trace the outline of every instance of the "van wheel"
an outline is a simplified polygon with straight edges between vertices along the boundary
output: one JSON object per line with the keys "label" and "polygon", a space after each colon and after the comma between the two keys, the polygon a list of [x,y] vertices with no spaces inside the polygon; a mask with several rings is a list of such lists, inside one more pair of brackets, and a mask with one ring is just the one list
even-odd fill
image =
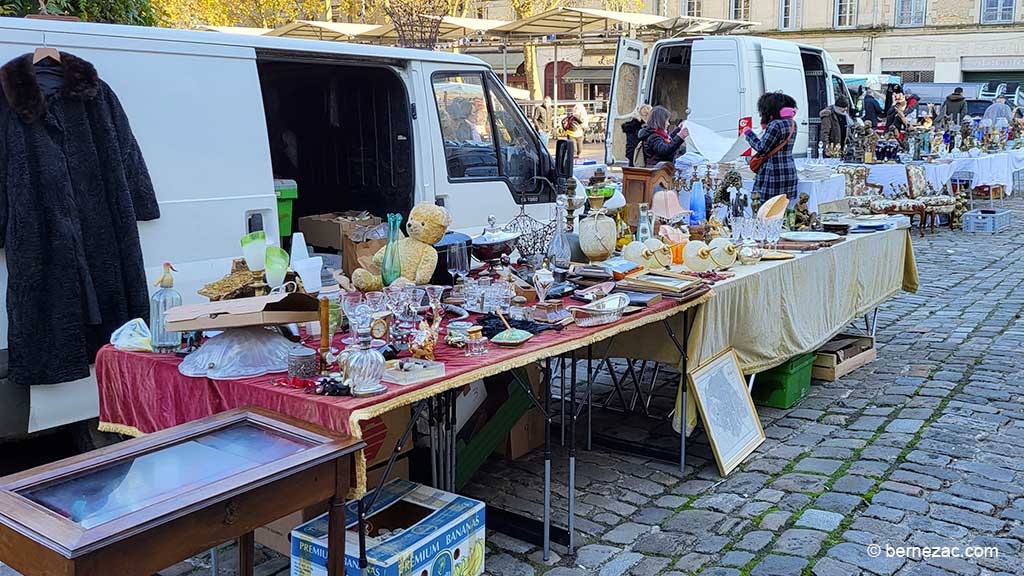
{"label": "van wheel", "polygon": [[70,425],[71,438],[75,448],[78,453],[88,452],[94,450],[115,444],[126,439],[123,435],[98,431],[98,418],[91,418],[93,419],[83,421]]}

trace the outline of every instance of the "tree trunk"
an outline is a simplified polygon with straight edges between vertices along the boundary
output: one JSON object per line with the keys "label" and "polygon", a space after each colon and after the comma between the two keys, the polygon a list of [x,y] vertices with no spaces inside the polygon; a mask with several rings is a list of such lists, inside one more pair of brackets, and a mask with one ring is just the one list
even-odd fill
{"label": "tree trunk", "polygon": [[524,72],[526,76],[528,89],[532,100],[539,100],[543,99],[543,85],[538,67],[536,46],[532,44],[528,44],[523,47],[524,63]]}

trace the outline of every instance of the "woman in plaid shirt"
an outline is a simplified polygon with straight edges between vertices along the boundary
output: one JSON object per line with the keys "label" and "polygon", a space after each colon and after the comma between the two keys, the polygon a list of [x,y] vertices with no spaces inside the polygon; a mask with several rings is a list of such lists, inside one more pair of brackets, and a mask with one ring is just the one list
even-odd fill
{"label": "woman in plaid shirt", "polygon": [[796,199],[798,176],[792,153],[796,137],[796,102],[792,97],[780,92],[771,92],[762,95],[758,101],[758,109],[762,123],[763,133],[759,138],[749,127],[744,134],[752,149],[760,155],[767,155],[789,137],[787,142],[764,162],[756,176],[754,186],[754,193],[762,202],[779,194],[784,194],[791,199]]}

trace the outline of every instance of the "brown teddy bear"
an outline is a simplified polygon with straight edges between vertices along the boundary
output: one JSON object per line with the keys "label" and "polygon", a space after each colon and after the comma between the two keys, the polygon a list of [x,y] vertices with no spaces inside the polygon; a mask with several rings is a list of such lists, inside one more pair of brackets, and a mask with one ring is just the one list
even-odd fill
{"label": "brown teddy bear", "polygon": [[[399,255],[401,263],[401,278],[419,285],[429,283],[437,264],[438,255],[433,245],[442,239],[451,221],[450,214],[445,208],[428,203],[419,203],[412,208],[407,224],[408,236],[398,240]],[[353,271],[352,280],[355,288],[363,292],[381,290],[383,285],[380,271],[386,248],[382,248],[372,257],[376,272],[362,268]]]}

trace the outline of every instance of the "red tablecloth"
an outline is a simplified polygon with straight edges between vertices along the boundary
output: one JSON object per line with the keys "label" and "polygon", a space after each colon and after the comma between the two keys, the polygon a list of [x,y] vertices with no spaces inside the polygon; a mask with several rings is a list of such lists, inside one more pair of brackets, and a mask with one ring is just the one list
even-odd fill
{"label": "red tablecloth", "polygon": [[516,349],[489,345],[489,354],[468,359],[463,351],[438,343],[435,357],[446,364],[446,377],[405,386],[387,384],[387,393],[366,398],[320,396],[271,384],[283,374],[273,374],[238,380],[216,380],[184,376],[177,370],[181,359],[172,355],[120,351],[108,345],[99,351],[95,364],[99,393],[101,430],[137,435],[153,432],[234,408],[255,405],[322,426],[328,429],[362,438],[377,416],[447,390],[545,358],[575,350],[624,332],[673,316],[701,303],[711,296],[711,292],[684,304],[665,300],[612,324],[593,328],[581,328],[573,324],[561,331],[544,331]]}

